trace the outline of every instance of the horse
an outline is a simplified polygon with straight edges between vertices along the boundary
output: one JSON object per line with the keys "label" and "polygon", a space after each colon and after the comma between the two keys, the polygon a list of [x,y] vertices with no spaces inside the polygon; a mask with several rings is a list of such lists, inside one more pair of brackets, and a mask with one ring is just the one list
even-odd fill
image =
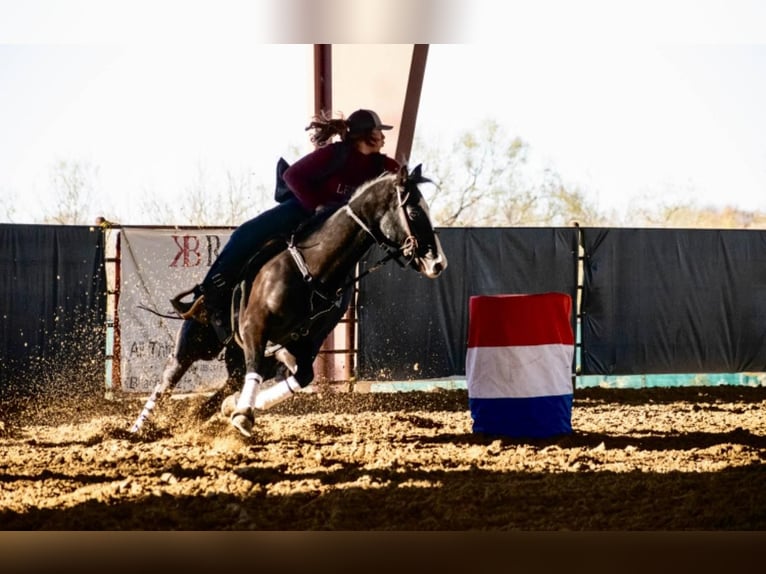
{"label": "horse", "polygon": [[[447,268],[447,260],[431,221],[427,203],[417,186],[432,181],[423,176],[420,164],[410,172],[405,164],[397,173],[386,173],[359,186],[345,205],[336,208],[297,233],[244,280],[235,291],[233,305],[233,341],[226,343],[227,383],[207,402],[210,406],[240,381],[241,390],[228,395],[221,405],[221,411],[241,436],[251,436],[257,410],[265,410],[285,400],[311,383],[314,378],[313,363],[325,338],[340,321],[353,293],[353,286],[362,276],[353,277],[355,266],[375,243],[387,253],[370,271],[391,259],[434,280]],[[224,346],[210,327],[188,318],[179,329],[174,349],[167,362],[161,378],[130,431],[137,432],[160,400],[168,395],[195,360],[215,358]]]}

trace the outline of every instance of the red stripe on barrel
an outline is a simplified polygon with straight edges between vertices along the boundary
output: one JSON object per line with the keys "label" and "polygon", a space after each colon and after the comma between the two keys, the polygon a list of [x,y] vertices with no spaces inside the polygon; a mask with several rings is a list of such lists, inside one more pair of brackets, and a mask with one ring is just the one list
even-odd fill
{"label": "red stripe on barrel", "polygon": [[469,302],[469,322],[468,347],[493,347],[526,346],[548,344],[561,344],[574,345],[573,331],[570,323],[572,304],[571,297],[565,293],[552,293],[515,295],[471,296]]}

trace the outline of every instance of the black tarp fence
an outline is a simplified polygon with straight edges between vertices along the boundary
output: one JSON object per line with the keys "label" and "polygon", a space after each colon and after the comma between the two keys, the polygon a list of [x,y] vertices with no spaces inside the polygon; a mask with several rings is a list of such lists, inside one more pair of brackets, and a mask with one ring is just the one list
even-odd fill
{"label": "black tarp fence", "polygon": [[[427,280],[411,270],[390,266],[362,284],[359,295],[359,334],[357,377],[367,380],[411,380],[465,375],[469,299],[471,295],[528,294],[555,291],[573,296],[573,328],[580,330],[580,375],[766,372],[766,230],[639,229],[608,228],[451,228],[438,231],[450,265],[439,279]],[[581,319],[578,324],[577,275],[582,276]],[[363,265],[371,265],[379,254],[371,253]]]}
{"label": "black tarp fence", "polygon": [[87,392],[104,388],[106,316],[106,282],[103,235],[101,229],[81,226],[0,224],[0,396],[31,395],[54,385],[59,394]]}
{"label": "black tarp fence", "polygon": [[613,375],[680,373],[730,373],[766,371],[766,231],[738,230],[587,228],[582,230],[584,252],[582,313],[582,374]]}
{"label": "black tarp fence", "polygon": [[[358,336],[356,377],[365,380],[413,380],[465,375],[469,298],[474,295],[562,292],[574,298],[572,325],[580,335],[580,375],[766,372],[766,230],[639,229],[613,228],[445,228],[438,230],[450,267],[434,281],[389,262],[361,281],[357,304]],[[13,391],[31,393],[54,383],[59,391],[104,391],[106,355],[106,281],[103,232],[98,227],[0,224],[0,395]],[[384,254],[373,248],[361,263],[362,271],[375,264]]]}
{"label": "black tarp fence", "polygon": [[[448,260],[448,268],[435,280],[425,278],[410,268],[403,269],[393,264],[380,268],[361,282],[357,304],[359,339],[357,358],[357,377],[366,380],[405,380],[436,378],[464,374],[467,343],[469,298],[474,295],[560,292],[568,294],[576,301],[577,293],[578,235],[576,228],[445,228],[439,230],[439,237]],[[374,248],[362,262],[362,270],[374,264],[382,255]]]}

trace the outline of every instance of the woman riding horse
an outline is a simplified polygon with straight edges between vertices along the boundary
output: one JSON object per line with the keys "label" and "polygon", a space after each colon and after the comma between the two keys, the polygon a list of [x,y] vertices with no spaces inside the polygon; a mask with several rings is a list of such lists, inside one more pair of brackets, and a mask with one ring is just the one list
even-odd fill
{"label": "woman riding horse", "polygon": [[[390,125],[383,124],[375,111],[360,108],[345,119],[333,119],[324,113],[314,118],[306,130],[313,130],[311,141],[318,147],[286,169],[282,176],[290,193],[277,205],[239,226],[233,233],[201,283],[171,299],[174,309],[184,319],[194,319],[211,325],[222,342],[228,341],[232,334],[229,312],[233,290],[240,280],[242,271],[253,254],[270,240],[280,235],[288,235],[318,212],[344,205],[358,186],[385,172],[396,173],[400,167],[399,163],[380,152],[385,143],[384,130],[393,129]],[[191,293],[195,296],[191,302],[182,302],[182,298]],[[334,136],[339,136],[340,140],[328,145]]]}
{"label": "woman riding horse", "polygon": [[[385,174],[361,185],[342,208],[331,211],[329,217],[316,219],[316,224],[297,233],[288,247],[267,261],[254,278],[239,310],[237,335],[243,351],[245,375],[241,393],[233,395],[223,402],[221,412],[243,436],[250,437],[257,413],[288,399],[311,383],[314,377],[313,362],[318,351],[315,343],[326,337],[328,316],[336,323],[341,318],[332,314],[351,285],[367,273],[352,277],[354,268],[374,243],[388,253],[379,263],[395,258],[404,267],[413,268],[423,276],[434,279],[445,270],[447,262],[428,212],[428,205],[419,188],[419,184],[431,181],[422,176],[419,166],[409,172],[405,167],[395,174]],[[287,355],[279,359],[288,370],[272,376],[267,349],[276,347],[283,348]]]}

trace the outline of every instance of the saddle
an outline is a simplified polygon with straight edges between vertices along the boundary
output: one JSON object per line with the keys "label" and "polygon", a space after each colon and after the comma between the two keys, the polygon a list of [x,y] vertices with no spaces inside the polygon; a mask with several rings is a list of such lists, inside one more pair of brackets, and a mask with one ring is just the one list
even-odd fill
{"label": "saddle", "polygon": [[[249,287],[258,271],[267,260],[286,248],[285,239],[271,238],[250,259],[241,271],[237,280],[230,289],[231,293],[229,297],[219,305],[214,305],[214,309],[221,312],[211,312],[205,301],[205,286],[198,284],[191,288],[181,292],[170,299],[170,303],[179,317],[185,320],[194,320],[205,326],[211,326],[215,331],[220,341],[225,344],[231,339],[234,328],[235,317],[249,292]],[[217,292],[209,294],[217,303],[220,296]],[[195,295],[191,301],[181,301],[190,294]],[[222,289],[214,284],[209,287],[215,289]]]}

